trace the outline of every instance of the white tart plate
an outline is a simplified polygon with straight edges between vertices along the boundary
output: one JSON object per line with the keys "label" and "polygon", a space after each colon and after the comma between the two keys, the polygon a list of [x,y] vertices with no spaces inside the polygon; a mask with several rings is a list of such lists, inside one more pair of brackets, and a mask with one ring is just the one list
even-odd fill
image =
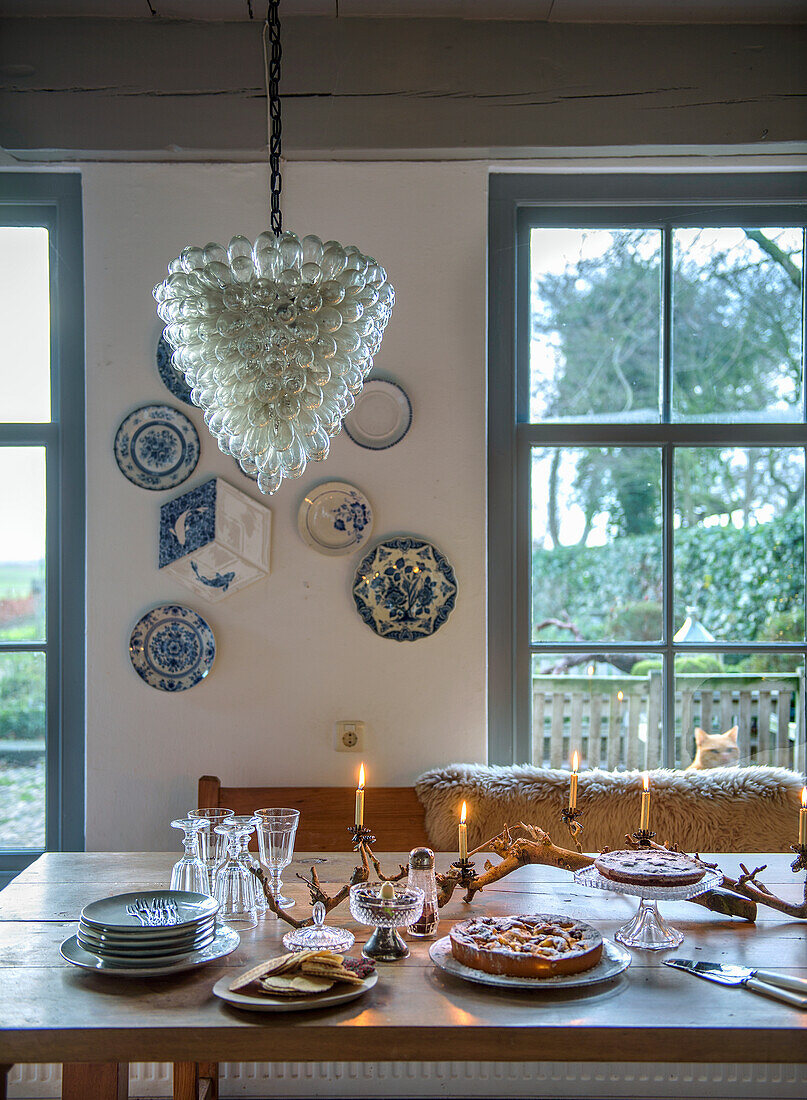
{"label": "white tart plate", "polygon": [[594,985],[611,980],[627,969],[631,962],[631,952],[612,941],[603,938],[603,952],[600,962],[590,969],[579,973],[545,978],[526,978],[492,974],[466,966],[454,958],[451,951],[450,936],[445,936],[432,944],[429,951],[430,957],[437,967],[455,976],[471,982],[503,988],[530,990],[534,992],[559,990],[564,991],[576,988]]}
{"label": "white tart plate", "polygon": [[373,972],[364,981],[362,987],[337,983],[333,988],[322,993],[305,996],[289,997],[274,996],[270,994],[251,994],[243,990],[231,991],[228,986],[234,979],[233,975],[222,978],[215,984],[212,991],[217,997],[238,1008],[262,1012],[290,1012],[332,1007],[348,1002],[362,995],[375,986],[378,979],[378,972]]}

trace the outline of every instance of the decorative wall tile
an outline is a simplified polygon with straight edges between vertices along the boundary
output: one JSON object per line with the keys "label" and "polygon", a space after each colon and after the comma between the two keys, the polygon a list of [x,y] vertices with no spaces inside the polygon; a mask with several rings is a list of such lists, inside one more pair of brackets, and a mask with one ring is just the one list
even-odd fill
{"label": "decorative wall tile", "polygon": [[161,506],[159,544],[159,566],[196,594],[213,603],[270,574],[271,511],[220,478],[214,478]]}

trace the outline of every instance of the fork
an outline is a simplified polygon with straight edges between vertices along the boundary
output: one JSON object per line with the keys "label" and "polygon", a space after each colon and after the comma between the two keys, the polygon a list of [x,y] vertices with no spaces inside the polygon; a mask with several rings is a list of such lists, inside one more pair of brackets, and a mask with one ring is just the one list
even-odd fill
{"label": "fork", "polygon": [[137,898],[135,902],[127,905],[127,913],[137,918],[143,926],[171,926],[177,923],[178,911],[174,899],[154,899],[150,901]]}

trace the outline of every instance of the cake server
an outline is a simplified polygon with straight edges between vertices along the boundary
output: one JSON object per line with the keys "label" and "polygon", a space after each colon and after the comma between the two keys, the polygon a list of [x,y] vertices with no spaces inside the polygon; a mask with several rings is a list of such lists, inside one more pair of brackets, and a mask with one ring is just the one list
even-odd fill
{"label": "cake server", "polygon": [[755,992],[800,1008],[807,1008],[807,980],[780,973],[725,964],[713,963],[682,959],[665,960],[665,965],[717,983],[732,986],[743,986]]}

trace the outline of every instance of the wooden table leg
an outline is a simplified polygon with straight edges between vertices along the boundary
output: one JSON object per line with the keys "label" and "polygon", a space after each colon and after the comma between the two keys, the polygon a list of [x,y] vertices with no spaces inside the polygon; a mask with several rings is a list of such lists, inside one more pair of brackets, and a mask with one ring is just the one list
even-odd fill
{"label": "wooden table leg", "polygon": [[6,1100],[7,1094],[7,1075],[14,1066],[11,1064],[0,1064],[0,1100]]}
{"label": "wooden table leg", "polygon": [[216,1062],[206,1062],[192,1063],[182,1062],[173,1064],[173,1100],[218,1100],[219,1095],[218,1084],[219,1068]]}
{"label": "wooden table leg", "polygon": [[129,1068],[128,1063],[64,1063],[63,1067],[62,1086],[62,1100],[109,1100],[128,1100],[128,1082]]}

